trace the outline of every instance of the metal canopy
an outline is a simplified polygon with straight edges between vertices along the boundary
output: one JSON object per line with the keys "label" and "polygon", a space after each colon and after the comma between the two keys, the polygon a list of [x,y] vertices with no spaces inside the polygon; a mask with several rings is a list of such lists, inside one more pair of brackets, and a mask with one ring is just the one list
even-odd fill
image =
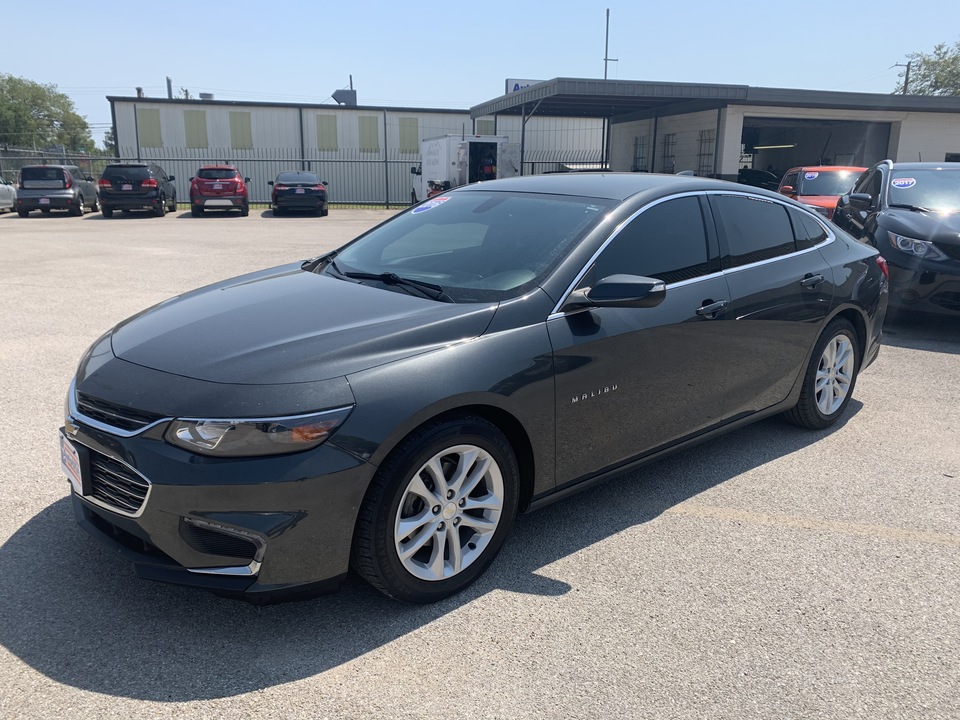
{"label": "metal canopy", "polygon": [[684,106],[721,107],[731,104],[840,109],[860,111],[879,110],[910,112],[960,112],[960,97],[923,96],[822,91],[780,88],[768,88],[731,85],[555,78],[491,100],[470,108],[471,118],[493,115],[528,115],[564,117],[613,118],[620,116],[641,116],[669,108],[675,112]]}

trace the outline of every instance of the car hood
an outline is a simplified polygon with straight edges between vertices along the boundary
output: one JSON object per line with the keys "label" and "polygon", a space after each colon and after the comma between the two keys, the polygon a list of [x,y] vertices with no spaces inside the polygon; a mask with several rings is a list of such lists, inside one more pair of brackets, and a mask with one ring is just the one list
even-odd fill
{"label": "car hood", "polygon": [[889,208],[882,213],[879,223],[883,229],[915,239],[931,241],[943,245],[951,245],[960,247],[960,213],[943,213],[915,211],[902,208]]}
{"label": "car hood", "polygon": [[298,264],[263,271],[218,283],[160,303],[116,327],[110,340],[115,357],[137,365],[198,380],[236,384],[277,384],[311,382],[345,375],[481,335],[489,324],[498,305],[445,303],[304,271]]}

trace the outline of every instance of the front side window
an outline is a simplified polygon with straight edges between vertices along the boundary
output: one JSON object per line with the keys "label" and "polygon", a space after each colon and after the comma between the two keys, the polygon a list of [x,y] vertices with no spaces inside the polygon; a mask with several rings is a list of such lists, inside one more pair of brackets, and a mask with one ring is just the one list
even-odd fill
{"label": "front side window", "polygon": [[711,195],[710,200],[722,236],[726,241],[726,252],[725,267],[731,268],[780,257],[796,250],[793,230],[784,205],[763,199],[742,195]]}
{"label": "front side window", "polygon": [[669,284],[708,274],[708,247],[700,205],[696,197],[690,196],[662,202],[643,211],[618,233],[597,259],[591,275],[593,281],[615,274],[627,274],[657,278]]}

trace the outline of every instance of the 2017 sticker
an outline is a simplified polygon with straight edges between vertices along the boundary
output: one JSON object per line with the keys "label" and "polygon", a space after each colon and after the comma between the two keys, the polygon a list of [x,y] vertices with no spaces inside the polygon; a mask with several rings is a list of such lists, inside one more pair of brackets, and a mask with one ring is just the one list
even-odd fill
{"label": "2017 sticker", "polygon": [[806,172],[804,176],[805,179],[810,180],[816,179],[819,175],[819,172],[815,172],[811,171],[812,172]]}
{"label": "2017 sticker", "polygon": [[412,210],[412,214],[425,212],[441,205],[451,199],[450,197],[439,197],[427,201]]}
{"label": "2017 sticker", "polygon": [[912,178],[897,178],[891,181],[892,186],[899,189],[906,189],[912,187],[917,183],[916,179]]}

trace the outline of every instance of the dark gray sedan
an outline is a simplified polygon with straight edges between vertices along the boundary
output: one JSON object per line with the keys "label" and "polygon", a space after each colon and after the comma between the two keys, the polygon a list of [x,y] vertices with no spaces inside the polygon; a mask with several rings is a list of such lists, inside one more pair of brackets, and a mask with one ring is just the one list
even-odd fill
{"label": "dark gray sedan", "polygon": [[69,390],[60,452],[79,525],[131,561],[139,575],[259,600],[335,588],[351,566],[375,587],[400,601],[431,602],[461,591],[480,576],[500,551],[517,512],[538,507],[631,468],[777,413],[803,428],[824,429],[844,415],[860,371],[877,357],[888,292],[887,267],[875,249],[855,241],[805,207],[772,192],[701,178],[637,174],[573,174],[507,179],[461,187],[411,207],[333,253],[225,281],[163,302],[106,332],[85,354]]}
{"label": "dark gray sedan", "polygon": [[16,205],[17,212],[22,217],[27,217],[30,212],[36,210],[46,213],[52,210],[66,210],[72,215],[81,216],[87,208],[93,211],[99,211],[99,198],[97,185],[91,176],[85,174],[80,167],[69,165],[36,165],[23,167],[19,172]]}

